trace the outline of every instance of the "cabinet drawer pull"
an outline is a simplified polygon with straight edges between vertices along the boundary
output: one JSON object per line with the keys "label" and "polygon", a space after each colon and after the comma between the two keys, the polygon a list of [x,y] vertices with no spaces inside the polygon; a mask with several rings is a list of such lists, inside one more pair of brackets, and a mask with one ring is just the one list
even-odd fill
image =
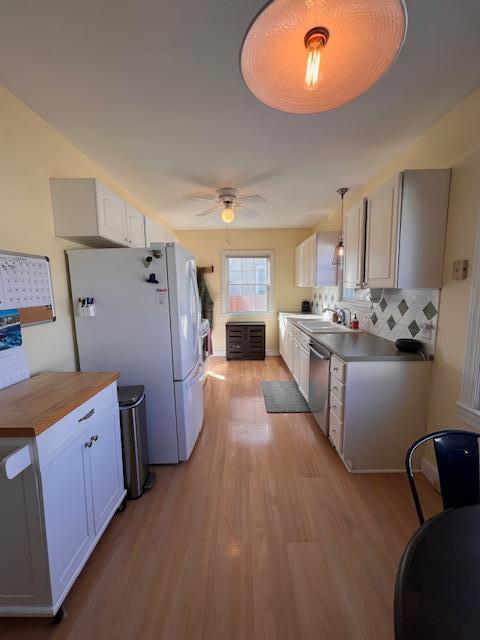
{"label": "cabinet drawer pull", "polygon": [[93,407],[89,412],[82,417],[78,419],[78,422],[81,422],[90,418],[94,415],[95,411],[95,410]]}
{"label": "cabinet drawer pull", "polygon": [[84,447],[87,448],[91,448],[92,446],[92,442],[91,440],[89,441],[84,443]]}
{"label": "cabinet drawer pull", "polygon": [[98,434],[91,437],[91,441],[95,442],[97,441],[99,437],[98,435]]}

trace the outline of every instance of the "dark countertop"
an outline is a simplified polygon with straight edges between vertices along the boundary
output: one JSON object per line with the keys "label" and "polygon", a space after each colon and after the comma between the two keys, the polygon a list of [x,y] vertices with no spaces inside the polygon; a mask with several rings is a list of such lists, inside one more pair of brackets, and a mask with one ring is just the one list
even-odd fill
{"label": "dark countertop", "polygon": [[405,361],[423,361],[423,354],[402,352],[396,349],[394,342],[374,335],[367,332],[321,333],[313,333],[307,332],[310,336],[344,361],[396,361],[400,360]]}

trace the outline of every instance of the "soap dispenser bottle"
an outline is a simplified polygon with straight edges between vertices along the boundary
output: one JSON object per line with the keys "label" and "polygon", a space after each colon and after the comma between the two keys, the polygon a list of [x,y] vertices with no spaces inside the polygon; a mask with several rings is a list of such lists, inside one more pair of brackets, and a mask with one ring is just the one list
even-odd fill
{"label": "soap dispenser bottle", "polygon": [[359,321],[357,316],[358,315],[354,313],[352,317],[351,326],[352,329],[354,330],[358,330],[359,328]]}

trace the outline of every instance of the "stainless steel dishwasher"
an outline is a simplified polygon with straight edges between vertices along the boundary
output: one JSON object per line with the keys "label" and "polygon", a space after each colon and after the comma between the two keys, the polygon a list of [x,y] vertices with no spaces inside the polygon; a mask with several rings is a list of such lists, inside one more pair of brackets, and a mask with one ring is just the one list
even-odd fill
{"label": "stainless steel dishwasher", "polygon": [[315,419],[326,436],[328,435],[329,421],[329,398],[330,352],[325,348],[315,342],[310,342],[309,347],[310,351],[309,386],[309,407]]}

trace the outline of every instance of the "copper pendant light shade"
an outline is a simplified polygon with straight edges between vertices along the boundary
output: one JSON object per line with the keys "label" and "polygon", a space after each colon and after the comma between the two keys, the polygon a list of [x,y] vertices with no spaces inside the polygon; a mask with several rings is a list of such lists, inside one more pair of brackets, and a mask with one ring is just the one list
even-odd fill
{"label": "copper pendant light shade", "polygon": [[265,104],[280,111],[302,114],[322,112],[336,108],[363,94],[381,78],[395,61],[405,39],[407,23],[407,15],[403,0],[272,0],[258,15],[247,32],[241,49],[241,71],[246,84],[252,93]]}

